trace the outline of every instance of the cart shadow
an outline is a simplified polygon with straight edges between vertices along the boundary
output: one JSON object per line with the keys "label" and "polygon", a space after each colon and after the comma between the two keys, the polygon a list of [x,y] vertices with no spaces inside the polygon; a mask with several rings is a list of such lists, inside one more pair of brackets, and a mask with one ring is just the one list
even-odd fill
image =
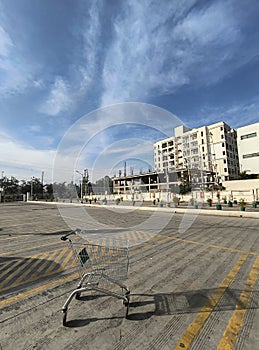
{"label": "cart shadow", "polygon": [[90,324],[91,323],[105,320],[110,321],[112,320],[121,321],[126,317],[115,316],[111,316],[113,317],[95,317],[84,319],[74,319],[67,321],[66,326],[66,327],[71,328],[77,328],[86,326]]}
{"label": "cart shadow", "polygon": [[108,297],[106,295],[102,294],[91,294],[89,295],[84,295],[82,296],[81,294],[80,299],[77,300],[81,301],[88,301],[97,299],[102,298]]}
{"label": "cart shadow", "polygon": [[35,237],[36,235],[49,236],[57,236],[55,235],[62,236],[67,234],[72,231],[70,230],[61,230],[63,231],[47,232],[40,232],[34,233]]}
{"label": "cart shadow", "polygon": [[[218,312],[239,309],[239,310],[250,309],[259,309],[259,291],[252,291],[251,299],[252,301],[248,307],[239,300],[242,290],[238,289],[223,289],[219,288],[217,289],[206,289],[176,293],[139,294],[132,294],[132,300],[130,303],[130,311],[128,317],[129,320],[136,321],[147,319],[153,316],[174,315],[187,313],[212,312]],[[217,293],[223,295],[219,302],[215,304],[215,297],[212,296]],[[134,297],[138,301],[133,301]]]}

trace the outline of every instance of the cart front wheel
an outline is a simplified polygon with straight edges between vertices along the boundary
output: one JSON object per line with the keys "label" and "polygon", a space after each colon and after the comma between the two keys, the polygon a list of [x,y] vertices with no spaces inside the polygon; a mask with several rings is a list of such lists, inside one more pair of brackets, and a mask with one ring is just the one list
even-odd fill
{"label": "cart front wheel", "polygon": [[75,299],[80,300],[81,293],[79,292],[78,291],[75,295]]}
{"label": "cart front wheel", "polygon": [[63,326],[67,326],[67,310],[64,311],[63,309]]}
{"label": "cart front wheel", "polygon": [[129,308],[130,300],[130,296],[128,295],[130,294],[126,295],[127,301],[124,300],[123,303],[126,308],[125,317],[126,318],[128,318]]}

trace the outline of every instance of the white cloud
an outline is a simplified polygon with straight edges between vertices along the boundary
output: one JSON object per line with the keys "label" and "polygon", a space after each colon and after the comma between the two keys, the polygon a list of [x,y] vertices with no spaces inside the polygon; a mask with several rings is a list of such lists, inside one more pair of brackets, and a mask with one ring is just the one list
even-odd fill
{"label": "white cloud", "polygon": [[14,40],[10,36],[8,32],[0,25],[0,78],[1,82],[0,87],[0,93],[4,96],[9,95],[15,92],[21,93],[24,90],[31,84],[33,73],[35,66],[25,60],[18,48]]}
{"label": "white cloud", "polygon": [[240,43],[243,39],[238,20],[235,15],[230,1],[219,2],[212,2],[200,8],[193,6],[195,2],[163,2],[163,5],[150,1],[131,1],[124,6],[124,10],[114,22],[114,35],[105,59],[103,71],[103,78],[104,92],[102,98],[102,106],[121,101],[145,100],[153,95],[161,95],[172,93],[177,89],[187,84],[213,84],[251,58],[239,56]]}
{"label": "white cloud", "polygon": [[[225,105],[221,106],[205,106],[200,112],[199,116],[197,116],[197,120],[199,121],[199,125],[208,125],[217,121],[223,121],[230,125],[231,127],[236,128],[246,125],[255,123],[259,121],[259,101],[250,101],[245,104],[239,103],[233,104],[227,107]],[[195,117],[193,120],[195,121]]]}
{"label": "white cloud", "polygon": [[68,84],[60,77],[56,77],[51,89],[51,90],[47,99],[42,105],[40,109],[41,112],[46,114],[48,115],[55,116],[61,113],[62,112],[67,111],[72,105],[72,98],[70,88]]}
{"label": "white cloud", "polygon": [[239,39],[240,33],[237,23],[231,12],[231,9],[227,2],[224,3],[216,2],[207,8],[199,11],[193,11],[178,24],[174,29],[174,34],[183,40],[188,40],[189,44],[194,43],[194,46],[201,45],[217,45],[221,46],[232,43]]}
{"label": "white cloud", "polygon": [[31,176],[35,176],[40,177],[41,172],[44,171],[50,181],[51,177],[52,165],[55,154],[55,150],[37,150],[32,148],[24,143],[21,143],[14,139],[4,132],[0,132],[1,165],[1,169],[4,171],[7,176],[11,176],[18,177],[21,179],[27,178]]}
{"label": "white cloud", "polygon": [[100,39],[101,34],[100,17],[100,3],[93,1],[90,7],[88,12],[89,18],[85,19],[85,24],[83,28],[79,28],[82,32],[83,38],[83,64],[80,68],[81,76],[82,74],[82,79],[80,89],[83,93],[89,86],[92,82],[97,68],[97,53],[99,49],[98,42]]}

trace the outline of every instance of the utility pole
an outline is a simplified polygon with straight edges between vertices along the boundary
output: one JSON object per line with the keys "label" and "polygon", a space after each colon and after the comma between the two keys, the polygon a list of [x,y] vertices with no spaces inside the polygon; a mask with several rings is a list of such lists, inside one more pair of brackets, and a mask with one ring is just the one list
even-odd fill
{"label": "utility pole", "polygon": [[31,200],[33,200],[33,185],[34,177],[32,177],[31,180]]}
{"label": "utility pole", "polygon": [[42,171],[42,177],[41,181],[42,185],[42,201],[44,197],[44,183],[43,185],[44,177],[44,171]]}

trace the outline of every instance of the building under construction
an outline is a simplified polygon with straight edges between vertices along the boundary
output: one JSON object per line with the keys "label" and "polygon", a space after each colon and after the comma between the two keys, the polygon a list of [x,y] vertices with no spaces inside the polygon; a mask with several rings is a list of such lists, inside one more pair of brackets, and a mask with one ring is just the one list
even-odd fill
{"label": "building under construction", "polygon": [[151,172],[135,175],[126,175],[112,178],[113,184],[113,192],[124,194],[128,193],[143,193],[148,192],[169,191],[177,193],[179,190],[179,177],[177,173],[168,173],[170,174]]}

